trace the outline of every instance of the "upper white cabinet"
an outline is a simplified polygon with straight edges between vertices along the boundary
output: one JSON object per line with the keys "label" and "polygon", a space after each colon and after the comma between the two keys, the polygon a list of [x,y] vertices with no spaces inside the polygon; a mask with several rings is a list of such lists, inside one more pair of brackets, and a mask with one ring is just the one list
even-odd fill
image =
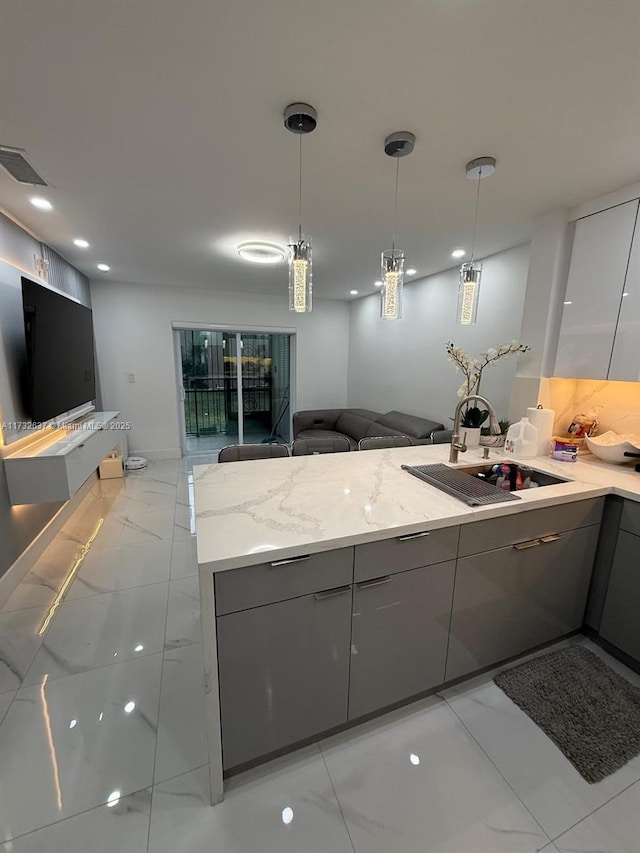
{"label": "upper white cabinet", "polygon": [[608,378],[612,380],[640,381],[640,216],[639,216],[635,231],[627,274],[621,300],[620,312],[615,337],[612,358]]}
{"label": "upper white cabinet", "polygon": [[[578,220],[576,224],[554,375],[559,376],[596,379],[640,378],[640,343],[638,335],[640,288],[638,284],[640,265],[640,233],[636,238],[632,261],[636,264],[634,298],[631,289],[626,289],[627,268],[631,276],[630,254],[638,209],[638,199]],[[620,343],[616,342],[616,329],[623,314],[625,332]],[[625,364],[631,357],[635,359],[633,365]],[[623,371],[625,375],[612,375]],[[633,328],[637,332],[633,339]]]}

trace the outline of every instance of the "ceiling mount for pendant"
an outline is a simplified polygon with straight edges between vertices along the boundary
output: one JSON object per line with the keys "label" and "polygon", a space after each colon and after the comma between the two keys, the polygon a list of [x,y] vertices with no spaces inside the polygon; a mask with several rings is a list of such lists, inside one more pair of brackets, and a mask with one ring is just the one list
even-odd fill
{"label": "ceiling mount for pendant", "polygon": [[413,133],[406,131],[399,131],[388,135],[385,139],[384,146],[384,150],[387,155],[393,157],[403,157],[409,155],[414,149],[416,138]]}
{"label": "ceiling mount for pendant", "polygon": [[495,172],[496,166],[496,161],[495,157],[485,156],[470,160],[466,165],[466,178],[473,180],[483,179],[490,176]]}
{"label": "ceiling mount for pendant", "polygon": [[304,103],[292,103],[285,108],[283,116],[284,127],[291,132],[297,134],[307,134],[315,130],[317,123],[317,112],[311,105]]}

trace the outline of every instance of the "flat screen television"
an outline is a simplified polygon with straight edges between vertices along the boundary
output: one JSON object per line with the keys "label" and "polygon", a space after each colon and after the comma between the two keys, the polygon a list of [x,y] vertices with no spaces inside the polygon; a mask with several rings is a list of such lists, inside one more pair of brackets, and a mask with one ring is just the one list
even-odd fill
{"label": "flat screen television", "polygon": [[90,309],[56,292],[23,277],[21,280],[27,354],[27,368],[25,402],[29,416],[34,423],[48,421],[83,404],[94,401],[96,397],[92,313]]}

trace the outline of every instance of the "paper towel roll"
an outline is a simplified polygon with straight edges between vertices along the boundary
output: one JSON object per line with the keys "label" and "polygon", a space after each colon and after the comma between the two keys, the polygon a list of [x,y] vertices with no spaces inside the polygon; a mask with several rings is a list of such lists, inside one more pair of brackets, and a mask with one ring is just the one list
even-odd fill
{"label": "paper towel roll", "polygon": [[538,432],[538,456],[549,456],[549,443],[552,439],[555,416],[554,410],[543,408],[531,407],[527,409],[527,416],[529,420],[536,428]]}

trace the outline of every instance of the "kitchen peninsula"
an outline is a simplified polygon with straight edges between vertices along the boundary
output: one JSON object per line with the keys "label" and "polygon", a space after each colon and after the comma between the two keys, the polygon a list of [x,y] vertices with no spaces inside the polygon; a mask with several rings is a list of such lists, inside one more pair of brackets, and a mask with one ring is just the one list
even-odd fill
{"label": "kitchen peninsula", "polygon": [[[200,583],[212,804],[223,799],[223,772],[234,771],[362,719],[582,628],[606,494],[640,502],[640,475],[591,459],[568,465],[547,459],[526,460],[534,467],[568,481],[519,493],[520,500],[473,508],[404,472],[400,466],[446,461],[449,447],[438,445],[211,465],[194,467],[197,555]],[[462,455],[459,467],[482,461],[479,449]],[[491,461],[501,461],[502,452],[491,450]]]}

